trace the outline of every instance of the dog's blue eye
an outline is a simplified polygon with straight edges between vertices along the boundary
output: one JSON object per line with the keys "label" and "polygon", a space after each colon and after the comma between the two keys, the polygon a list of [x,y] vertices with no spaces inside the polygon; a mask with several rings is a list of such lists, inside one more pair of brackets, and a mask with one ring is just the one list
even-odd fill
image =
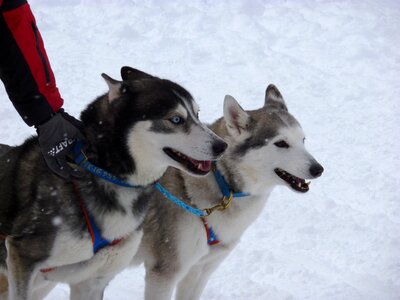
{"label": "dog's blue eye", "polygon": [[182,117],[178,116],[175,116],[171,118],[170,117],[169,121],[174,124],[177,125],[182,124],[184,123],[184,119]]}
{"label": "dog's blue eye", "polygon": [[280,141],[274,143],[274,145],[280,148],[289,148],[289,146],[284,140],[280,140]]}

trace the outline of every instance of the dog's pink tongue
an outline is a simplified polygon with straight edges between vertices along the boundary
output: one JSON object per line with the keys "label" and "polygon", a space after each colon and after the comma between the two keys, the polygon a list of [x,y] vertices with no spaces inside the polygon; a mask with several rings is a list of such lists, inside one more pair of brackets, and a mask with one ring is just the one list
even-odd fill
{"label": "dog's pink tongue", "polygon": [[201,161],[198,168],[203,171],[206,172],[210,171],[211,169],[211,161]]}
{"label": "dog's pink tongue", "polygon": [[197,168],[198,169],[204,172],[209,172],[211,169],[211,161],[198,161],[194,159],[190,158],[189,159]]}

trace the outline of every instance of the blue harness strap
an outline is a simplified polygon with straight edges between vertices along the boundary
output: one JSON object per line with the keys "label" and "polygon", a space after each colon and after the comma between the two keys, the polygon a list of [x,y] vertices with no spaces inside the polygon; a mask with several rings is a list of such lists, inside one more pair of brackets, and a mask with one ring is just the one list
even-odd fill
{"label": "blue harness strap", "polygon": [[[92,216],[87,212],[87,220],[85,216],[85,218],[87,222],[88,229],[91,235],[93,246],[93,253],[95,253],[101,249],[105,247],[110,245],[112,242],[102,237],[101,233]],[[85,207],[81,209],[85,210]]]}
{"label": "blue harness strap", "polygon": [[[229,186],[225,179],[218,169],[217,170],[216,165],[214,162],[214,176],[223,196],[227,199],[232,196],[231,195],[231,191]],[[211,226],[208,225],[208,223],[205,218],[201,218],[205,227],[205,228],[207,235],[207,241],[210,246],[215,245],[220,243],[220,242],[217,236]],[[238,192],[236,193],[232,193],[233,198],[245,197],[250,195],[250,193],[242,192]]]}
{"label": "blue harness strap", "polygon": [[139,186],[132,185],[127,182],[120,179],[108,172],[94,165],[88,161],[88,159],[82,150],[84,146],[83,141],[77,140],[72,151],[74,158],[75,163],[87,171],[94,175],[107,181],[120,186],[134,188],[138,188]]}
{"label": "blue harness strap", "polygon": [[[214,168],[215,168],[214,172],[214,176],[220,188],[222,194],[227,198],[231,197],[230,196],[230,189],[228,184],[223,176],[220,172],[221,171],[217,170],[215,165],[214,163]],[[233,197],[236,198],[245,197],[250,195],[250,193],[242,192],[236,192],[238,193],[233,193]]]}
{"label": "blue harness strap", "polygon": [[206,213],[202,210],[198,209],[187,204],[175,196],[173,195],[159,183],[158,182],[154,184],[154,187],[163,194],[166,198],[170,200],[185,210],[197,216],[202,217],[206,216]]}
{"label": "blue harness strap", "polygon": [[101,233],[93,218],[90,214],[86,209],[79,191],[78,185],[73,180],[73,185],[74,191],[79,201],[80,206],[84,216],[92,241],[93,245],[93,252],[94,254],[100,250],[101,249],[108,246],[115,245],[121,241],[123,240],[121,239],[115,239],[114,241],[110,241],[102,237]]}

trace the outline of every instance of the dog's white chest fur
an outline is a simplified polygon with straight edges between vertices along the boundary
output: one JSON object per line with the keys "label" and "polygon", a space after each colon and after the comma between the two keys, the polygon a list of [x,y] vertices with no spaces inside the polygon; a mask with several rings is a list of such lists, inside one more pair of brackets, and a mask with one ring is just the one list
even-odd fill
{"label": "dog's white chest fur", "polygon": [[122,238],[132,233],[139,227],[143,220],[143,216],[139,215],[134,215],[132,207],[137,200],[139,191],[129,188],[118,187],[117,190],[117,198],[119,203],[124,210],[124,212],[119,211],[109,212],[103,216],[99,216],[101,219],[102,228],[101,226],[102,236],[110,241],[118,238]]}

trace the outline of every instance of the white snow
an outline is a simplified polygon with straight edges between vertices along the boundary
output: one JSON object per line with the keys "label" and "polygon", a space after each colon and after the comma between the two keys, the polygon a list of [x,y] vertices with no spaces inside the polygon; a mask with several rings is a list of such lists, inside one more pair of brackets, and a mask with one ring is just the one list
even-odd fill
{"label": "white snow", "polygon": [[[68,112],[76,116],[92,100],[107,89],[100,74],[104,72],[118,79],[120,67],[126,64],[181,83],[195,96],[201,108],[201,119],[210,122],[222,115],[222,103],[225,94],[232,94],[247,110],[262,106],[266,86],[270,83],[276,84],[285,98],[291,112],[298,118],[307,134],[307,147],[325,167],[323,177],[313,182],[309,193],[302,196],[282,187],[275,190],[263,214],[245,234],[241,243],[211,278],[202,299],[400,299],[400,204],[399,191],[400,144],[399,139],[400,117],[400,2],[394,1],[293,1],[214,1],[64,0],[32,0],[31,4],[44,40]],[[26,126],[7,99],[5,91],[0,89],[0,143],[19,144],[35,130]],[[123,271],[106,289],[105,300],[143,299],[144,271],[140,268]],[[46,299],[68,299],[69,291],[65,285],[58,285]]]}
{"label": "white snow", "polygon": [[52,223],[53,225],[58,226],[62,224],[62,218],[59,216],[57,216],[52,219]]}

